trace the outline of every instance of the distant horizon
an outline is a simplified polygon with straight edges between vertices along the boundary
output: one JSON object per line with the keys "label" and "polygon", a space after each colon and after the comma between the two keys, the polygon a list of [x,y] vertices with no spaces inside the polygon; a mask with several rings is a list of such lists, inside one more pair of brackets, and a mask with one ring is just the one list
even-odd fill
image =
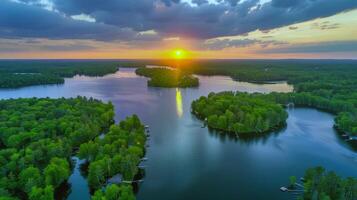
{"label": "distant horizon", "polygon": [[[0,58],[0,61],[18,61],[16,60],[23,61],[47,61],[45,60],[52,61],[72,61],[70,60],[77,61],[122,61],[126,60],[133,61],[137,60],[142,61],[149,61],[153,60],[158,61],[163,60],[161,61],[168,60],[176,60],[174,59],[166,59],[154,58],[150,59],[142,58],[112,58],[114,59],[108,58],[97,58],[93,59],[89,58],[69,58],[71,59],[63,58]],[[305,61],[314,60],[324,60],[329,61],[327,60],[342,61],[357,61],[357,58],[304,58],[274,58],[270,59],[266,58],[251,58],[247,59],[235,58],[197,58],[193,59],[184,59],[181,61],[202,61],[219,60],[223,60],[221,61],[227,60],[238,61],[240,60],[245,61],[243,60],[250,61],[258,60],[265,61],[263,60],[271,61],[275,60],[277,61],[282,60],[280,61],[299,60],[307,60]]]}

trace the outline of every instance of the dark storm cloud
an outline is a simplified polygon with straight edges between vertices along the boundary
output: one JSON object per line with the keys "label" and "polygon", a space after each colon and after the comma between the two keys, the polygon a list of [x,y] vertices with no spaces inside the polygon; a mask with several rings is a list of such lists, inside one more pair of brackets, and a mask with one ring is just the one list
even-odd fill
{"label": "dark storm cloud", "polygon": [[272,3],[273,6],[276,7],[280,7],[284,8],[295,7],[300,4],[306,3],[306,0],[273,0]]}
{"label": "dark storm cloud", "polygon": [[[14,3],[7,0],[2,0],[0,4],[0,37],[31,37],[64,39],[62,38],[109,40],[144,40],[149,39],[138,33],[142,31],[154,30],[159,34],[153,39],[159,39],[163,37],[180,36],[201,39],[206,39],[223,36],[244,34],[258,29],[264,31],[275,28],[321,17],[326,17],[341,12],[357,8],[357,0],[275,0],[261,5],[258,0],[248,0],[244,1],[234,0],[221,0],[219,4],[210,4],[203,0],[195,0],[196,7],[179,0],[53,0],[48,4],[35,0],[21,0],[25,3]],[[93,23],[71,19],[70,16],[82,14],[95,18],[97,22]]]}
{"label": "dark storm cloud", "polygon": [[121,29],[114,26],[103,24],[92,23],[70,19],[52,11],[45,10],[35,6],[29,6],[24,4],[14,3],[7,1],[2,1],[0,8],[0,38],[15,38],[28,37],[39,38],[62,39],[91,39],[112,40],[118,37],[129,39],[133,36],[133,32],[128,29]]}

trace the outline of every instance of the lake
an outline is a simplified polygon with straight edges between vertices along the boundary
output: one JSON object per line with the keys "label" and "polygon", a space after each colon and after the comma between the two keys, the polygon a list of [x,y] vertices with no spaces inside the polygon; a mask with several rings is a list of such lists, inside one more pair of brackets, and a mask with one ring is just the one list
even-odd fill
{"label": "lake", "polygon": [[[260,138],[242,139],[232,138],[218,134],[202,127],[202,122],[194,117],[190,112],[190,105],[193,100],[209,93],[230,90],[236,90],[250,92],[269,92],[273,91],[290,92],[293,88],[284,82],[273,84],[256,84],[234,81],[228,77],[220,76],[198,76],[201,84],[198,88],[179,89],[151,88],[147,87],[146,78],[136,76],[133,69],[122,68],[117,73],[101,77],[94,77],[78,76],[66,79],[64,85],[40,86],[35,86],[16,89],[6,89],[0,90],[0,98],[37,97],[75,97],[79,95],[97,98],[106,101],[112,101],[115,106],[117,121],[136,113],[144,123],[150,126],[150,138],[148,142],[150,146],[147,150],[147,156],[144,181],[140,186],[137,196],[138,200],[150,200],[163,199],[167,200],[194,199],[216,200],[221,199],[275,199],[279,200],[294,198],[289,194],[280,192],[279,188],[288,184],[288,179],[290,175],[302,176],[306,168],[322,165],[329,170],[333,170],[343,176],[352,176],[357,177],[357,154],[341,141],[333,128],[333,115],[313,109],[305,108],[297,108],[288,110],[289,116],[286,127],[282,130],[272,133]],[[87,185],[79,172],[75,170],[69,181],[74,186],[68,199],[89,199]]]}

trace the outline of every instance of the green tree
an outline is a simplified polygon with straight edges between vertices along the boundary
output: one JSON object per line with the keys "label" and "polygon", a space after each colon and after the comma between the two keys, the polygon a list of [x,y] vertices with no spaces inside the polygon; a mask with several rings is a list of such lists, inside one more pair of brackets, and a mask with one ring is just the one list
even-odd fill
{"label": "green tree", "polygon": [[57,187],[62,183],[68,178],[70,174],[70,170],[69,165],[67,160],[59,158],[52,158],[50,164],[45,168],[44,173],[45,177],[45,181],[47,185],[52,185],[53,187]]}
{"label": "green tree", "polygon": [[19,182],[21,186],[21,188],[23,188],[25,192],[29,193],[33,187],[41,187],[42,182],[42,178],[40,172],[41,171],[37,168],[31,166],[21,171],[19,177]]}
{"label": "green tree", "polygon": [[33,187],[31,191],[29,196],[29,200],[54,200],[54,191],[52,186],[47,186],[44,188]]}

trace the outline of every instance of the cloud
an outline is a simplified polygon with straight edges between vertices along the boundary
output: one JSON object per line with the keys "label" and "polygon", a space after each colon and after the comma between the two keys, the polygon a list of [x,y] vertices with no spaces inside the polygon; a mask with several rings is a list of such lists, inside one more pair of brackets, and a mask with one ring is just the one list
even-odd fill
{"label": "cloud", "polygon": [[18,40],[0,39],[0,46],[3,48],[0,48],[0,52],[11,53],[22,52],[45,51],[74,51],[93,50],[97,48],[96,46],[91,45],[87,42],[69,41],[53,41],[38,39],[26,39]]}
{"label": "cloud", "polygon": [[5,0],[0,3],[0,38],[10,38],[14,39],[29,38],[63,39],[91,39],[103,41],[112,41],[116,40],[131,41],[135,40],[140,41],[157,39],[157,37],[149,36],[141,34],[127,27],[122,27],[101,23],[95,23],[95,19],[86,14],[72,15],[71,17],[67,17],[57,12],[52,11],[36,6],[13,2]]}
{"label": "cloud", "polygon": [[94,22],[92,23],[96,22],[96,19],[90,16],[91,15],[82,14],[84,13],[77,15],[72,15],[71,18],[76,20],[80,20],[90,22]]}
{"label": "cloud", "polygon": [[319,23],[317,22],[312,24],[312,28],[315,29],[324,30],[328,30],[340,28],[340,24],[338,23],[332,23],[328,21],[326,21]]}
{"label": "cloud", "polygon": [[251,46],[255,45],[259,45],[261,48],[265,48],[269,46],[273,46],[286,44],[288,43],[280,41],[272,40],[267,40],[247,39],[232,39],[234,40],[228,39],[213,39],[203,44],[204,49],[215,50],[219,50],[227,48],[242,48]]}
{"label": "cloud", "polygon": [[2,0],[0,4],[0,38],[20,38],[24,37],[62,39],[88,39],[114,41],[112,40],[141,41],[154,38],[145,36],[138,33],[152,30],[156,32],[155,40],[172,37],[191,38],[202,40],[225,36],[242,35],[255,30],[266,32],[272,29],[305,21],[332,15],[357,8],[357,1],[353,0],[272,0],[262,4],[260,0],[221,0],[216,3],[209,3],[205,0],[194,0],[195,7],[190,3],[178,0],[67,0],[15,0]]}
{"label": "cloud", "polygon": [[317,43],[301,44],[297,44],[275,48],[269,49],[262,49],[257,51],[257,53],[274,54],[295,53],[319,53],[340,52],[357,52],[357,41],[333,41],[329,42],[321,42]]}

